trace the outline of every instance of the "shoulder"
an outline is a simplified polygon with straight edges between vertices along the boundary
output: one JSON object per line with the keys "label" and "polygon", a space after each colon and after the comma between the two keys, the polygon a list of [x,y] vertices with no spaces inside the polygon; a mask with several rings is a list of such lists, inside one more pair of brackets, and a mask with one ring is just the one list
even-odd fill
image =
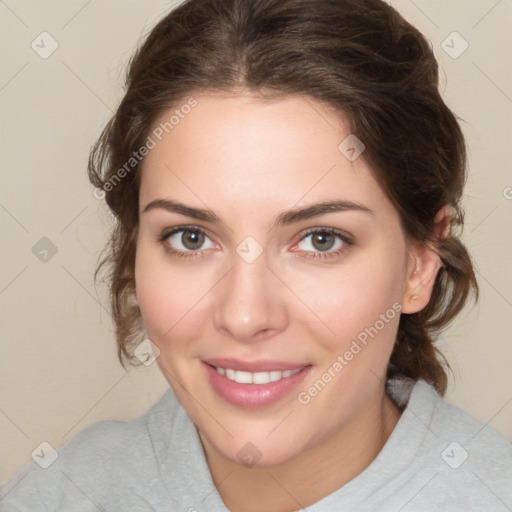
{"label": "shoulder", "polygon": [[432,404],[431,416],[428,421],[433,433],[438,436],[441,441],[459,442],[464,444],[471,453],[468,452],[468,458],[471,454],[473,459],[484,464],[492,462],[493,467],[496,463],[495,456],[500,454],[500,460],[512,468],[512,445],[507,439],[491,427],[454,405],[450,404],[437,394],[434,388],[423,381],[419,381],[415,386],[416,398],[410,405],[415,408],[426,402]]}
{"label": "shoulder", "polygon": [[458,439],[473,447],[475,455],[483,455],[498,452],[507,460],[507,456],[512,455],[512,445],[507,439],[491,427],[454,405],[450,404],[438,394],[431,385],[422,380],[416,382],[409,379],[396,379],[388,383],[388,392],[395,402],[405,407],[406,412],[417,419],[419,424],[423,426],[431,434],[441,442],[451,440]]}
{"label": "shoulder", "polygon": [[430,500],[428,504],[451,508],[456,503],[467,503],[467,510],[482,510],[491,507],[495,510],[505,510],[512,505],[512,492],[510,484],[512,480],[512,444],[491,427],[440,397],[433,387],[423,381],[419,381],[413,387],[406,409],[416,420],[417,428],[424,433],[424,440],[418,454],[423,460],[425,482],[428,474],[432,480],[422,492]]}
{"label": "shoulder", "polygon": [[149,430],[149,425],[154,423],[171,425],[176,408],[177,402],[172,393],[169,389],[146,413],[128,422],[109,420],[98,422],[84,429],[66,444],[58,450],[59,459],[64,467],[88,470],[93,467],[97,468],[103,463],[108,464],[110,473],[117,468],[124,472],[127,463],[133,465],[133,461],[147,461],[148,455],[152,453],[152,440]]}
{"label": "shoulder", "polygon": [[4,498],[6,510],[64,510],[63,499],[73,510],[77,503],[88,502],[90,506],[102,501],[107,493],[110,499],[122,499],[124,489],[152,485],[158,478],[158,466],[149,427],[150,423],[163,425],[170,424],[177,402],[169,389],[157,403],[144,414],[133,420],[126,422],[110,420],[98,422],[82,430],[63,446],[57,450],[52,450],[50,446],[43,447],[38,461],[31,462],[21,469],[2,491]]}

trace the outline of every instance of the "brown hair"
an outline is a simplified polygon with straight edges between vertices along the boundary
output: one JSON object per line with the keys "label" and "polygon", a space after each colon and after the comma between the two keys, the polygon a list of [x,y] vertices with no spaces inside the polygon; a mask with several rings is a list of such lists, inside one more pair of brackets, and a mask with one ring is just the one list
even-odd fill
{"label": "brown hair", "polygon": [[[447,387],[446,362],[433,343],[439,334],[464,306],[472,288],[478,299],[478,288],[470,257],[453,229],[464,224],[460,202],[466,178],[466,152],[464,138],[455,116],[442,100],[438,90],[438,67],[429,42],[393,8],[382,0],[186,0],[158,23],[132,58],[127,75],[125,96],[90,153],[89,176],[91,183],[105,192],[105,199],[116,220],[107,246],[108,252],[96,270],[95,279],[102,265],[108,264],[111,301],[120,361],[133,360],[132,349],[144,339],[140,311],[132,299],[135,287],[134,272],[139,203],[140,160],[131,160],[143,146],[156,119],[191,95],[203,91],[235,92],[245,90],[272,97],[296,94],[322,102],[343,114],[350,124],[351,131],[367,146],[363,156],[372,168],[376,178],[397,209],[407,236],[436,248],[443,264],[437,276],[430,303],[419,313],[401,315],[397,339],[389,364],[388,377],[398,375],[428,381],[443,395]],[[447,237],[436,237],[433,229],[436,212],[446,204],[452,205],[455,214]]]}

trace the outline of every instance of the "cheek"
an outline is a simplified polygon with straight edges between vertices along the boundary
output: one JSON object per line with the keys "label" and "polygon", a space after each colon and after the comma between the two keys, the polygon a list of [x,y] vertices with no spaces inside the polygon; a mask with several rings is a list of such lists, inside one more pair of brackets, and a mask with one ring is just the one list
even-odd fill
{"label": "cheek", "polygon": [[350,264],[331,271],[324,269],[310,273],[307,279],[301,278],[302,284],[294,290],[314,315],[307,315],[311,320],[310,326],[314,331],[314,339],[327,351],[346,350],[354,339],[364,340],[369,337],[368,330],[375,336],[376,327],[379,339],[385,338],[392,343],[399,318],[399,312],[401,305],[404,276],[401,255],[395,254],[394,265],[388,264],[385,258],[362,257]]}
{"label": "cheek", "polygon": [[162,349],[164,342],[168,342],[173,339],[184,339],[191,335],[191,321],[193,313],[197,314],[197,309],[201,296],[205,293],[199,281],[182,269],[172,265],[161,249],[153,249],[140,245],[137,250],[135,274],[137,301],[139,305],[148,337],[158,346]]}

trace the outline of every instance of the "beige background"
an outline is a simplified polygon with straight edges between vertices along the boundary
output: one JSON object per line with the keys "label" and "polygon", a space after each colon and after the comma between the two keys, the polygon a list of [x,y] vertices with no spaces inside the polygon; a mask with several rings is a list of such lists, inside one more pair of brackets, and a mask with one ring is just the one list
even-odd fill
{"label": "beige background", "polygon": [[[2,252],[0,282],[1,332],[0,377],[0,482],[4,482],[30,460],[32,451],[44,440],[57,449],[85,426],[103,419],[131,419],[146,410],[168,387],[155,365],[125,371],[117,361],[105,286],[93,287],[93,272],[111,220],[106,208],[94,196],[86,175],[87,152],[121,98],[124,68],[140,37],[173,5],[168,1],[116,0],[42,1],[7,0],[0,2],[1,64],[0,86],[2,179],[0,197],[0,221],[2,229]],[[454,370],[446,399],[486,422],[512,440],[512,229],[512,150],[512,90],[510,64],[512,0],[393,0],[392,4],[431,40],[442,70],[442,91],[448,104],[464,121],[462,125],[470,148],[470,176],[465,198],[467,222],[465,240],[475,259],[482,294],[480,305],[464,311],[446,334],[441,345]],[[469,43],[469,48],[455,60],[440,45],[455,30]],[[53,54],[44,60],[30,46],[46,30],[60,45]],[[43,263],[31,250],[43,236],[49,238],[58,251]],[[446,41],[457,50],[462,42],[452,37]]]}

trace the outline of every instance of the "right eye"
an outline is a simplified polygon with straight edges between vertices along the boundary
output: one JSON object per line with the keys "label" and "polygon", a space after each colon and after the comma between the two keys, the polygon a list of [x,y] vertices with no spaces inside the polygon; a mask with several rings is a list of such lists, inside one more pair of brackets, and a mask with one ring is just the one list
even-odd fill
{"label": "right eye", "polygon": [[[158,241],[162,243],[164,247],[172,256],[181,257],[190,257],[201,256],[203,251],[201,248],[204,244],[206,240],[210,240],[204,230],[197,226],[181,226],[163,231]],[[210,241],[211,246],[205,249],[213,248],[213,243]]]}

